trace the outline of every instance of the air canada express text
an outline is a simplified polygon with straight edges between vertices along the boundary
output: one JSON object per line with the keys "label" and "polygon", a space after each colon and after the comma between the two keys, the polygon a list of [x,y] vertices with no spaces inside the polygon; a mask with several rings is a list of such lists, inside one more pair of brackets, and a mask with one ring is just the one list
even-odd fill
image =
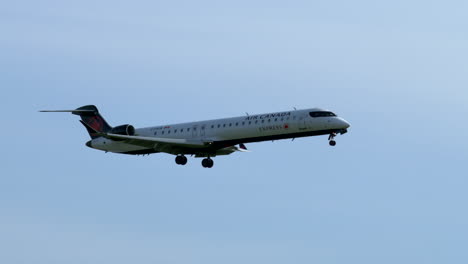
{"label": "air canada express text", "polygon": [[271,118],[276,118],[287,117],[291,116],[291,112],[284,112],[282,113],[265,114],[263,115],[247,116],[245,120],[249,121],[250,120],[259,120]]}

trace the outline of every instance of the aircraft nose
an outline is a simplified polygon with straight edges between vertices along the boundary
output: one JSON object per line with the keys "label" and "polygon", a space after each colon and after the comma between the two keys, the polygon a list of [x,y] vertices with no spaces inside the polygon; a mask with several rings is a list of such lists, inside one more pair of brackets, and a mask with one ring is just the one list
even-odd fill
{"label": "aircraft nose", "polygon": [[341,126],[345,129],[349,128],[350,127],[350,123],[345,120],[341,118],[340,118],[339,122]]}
{"label": "aircraft nose", "polygon": [[86,146],[92,148],[92,145],[91,141],[87,141],[89,142],[86,142]]}

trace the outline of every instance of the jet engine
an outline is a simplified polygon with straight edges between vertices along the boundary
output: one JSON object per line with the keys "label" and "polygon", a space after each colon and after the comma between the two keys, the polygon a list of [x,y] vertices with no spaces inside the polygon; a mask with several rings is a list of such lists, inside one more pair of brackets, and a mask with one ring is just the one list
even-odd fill
{"label": "jet engine", "polygon": [[110,133],[115,134],[122,135],[126,135],[131,136],[135,135],[135,129],[132,125],[126,124],[127,125],[122,125],[114,127],[110,130]]}

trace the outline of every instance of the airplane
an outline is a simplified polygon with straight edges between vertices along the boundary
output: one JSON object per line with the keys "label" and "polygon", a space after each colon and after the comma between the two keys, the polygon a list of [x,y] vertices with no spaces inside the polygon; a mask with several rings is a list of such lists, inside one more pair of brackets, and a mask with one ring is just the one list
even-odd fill
{"label": "airplane", "polygon": [[175,161],[177,165],[186,165],[188,161],[186,155],[191,155],[197,158],[203,158],[202,163],[203,168],[211,168],[214,164],[213,157],[231,154],[235,152],[249,152],[244,144],[248,143],[286,139],[293,139],[302,137],[328,135],[329,146],[336,146],[335,136],[347,133],[350,124],[330,111],[318,108],[270,113],[212,120],[141,128],[137,129],[133,126],[128,124],[111,127],[100,114],[97,107],[93,105],[86,105],[73,110],[43,110],[39,112],[70,112],[81,117],[80,121],[86,129],[92,139],[85,144],[91,148],[107,152],[137,155],[143,155],[157,153],[168,153],[176,156]]}

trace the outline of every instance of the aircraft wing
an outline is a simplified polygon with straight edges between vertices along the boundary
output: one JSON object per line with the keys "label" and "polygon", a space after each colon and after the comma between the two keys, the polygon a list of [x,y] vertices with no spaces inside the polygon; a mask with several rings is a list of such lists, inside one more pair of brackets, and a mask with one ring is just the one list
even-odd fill
{"label": "aircraft wing", "polygon": [[178,147],[199,148],[205,148],[212,144],[211,142],[199,141],[183,139],[159,138],[151,137],[133,136],[114,134],[102,134],[105,138],[116,140],[124,140],[126,144],[131,144],[149,148],[164,147]]}
{"label": "aircraft wing", "polygon": [[205,148],[210,146],[213,143],[208,141],[191,140],[183,139],[161,138],[152,137],[134,136],[98,132],[84,122],[80,121],[87,129],[104,137],[113,140],[117,140],[124,141],[125,143],[153,149],[168,150],[174,148],[180,147],[189,148]]}

